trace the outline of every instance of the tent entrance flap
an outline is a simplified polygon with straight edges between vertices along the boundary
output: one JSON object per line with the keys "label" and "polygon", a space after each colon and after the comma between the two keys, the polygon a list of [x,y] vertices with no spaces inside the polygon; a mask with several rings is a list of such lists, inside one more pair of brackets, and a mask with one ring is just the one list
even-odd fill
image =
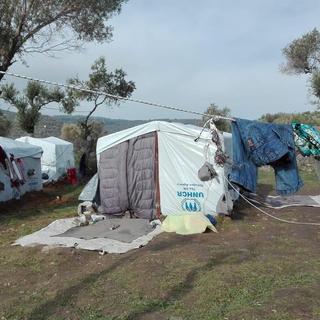
{"label": "tent entrance flap", "polygon": [[130,210],[134,216],[141,218],[146,218],[150,219],[156,216],[156,184],[155,180],[156,160],[156,132],[151,132],[123,142],[100,153],[99,169],[100,185],[101,211],[108,214],[118,214]]}

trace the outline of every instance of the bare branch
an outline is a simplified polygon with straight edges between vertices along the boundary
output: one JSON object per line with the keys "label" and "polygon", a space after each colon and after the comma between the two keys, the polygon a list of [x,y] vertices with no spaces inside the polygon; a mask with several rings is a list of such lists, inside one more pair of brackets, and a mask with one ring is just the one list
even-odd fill
{"label": "bare branch", "polygon": [[49,55],[54,57],[54,54],[51,55],[50,52],[56,53],[57,52],[68,51],[81,50],[81,44],[77,41],[70,39],[72,38],[50,45],[49,46],[50,40],[46,40],[42,43],[37,46],[31,46],[24,48],[24,52],[28,54],[33,53],[46,53]]}

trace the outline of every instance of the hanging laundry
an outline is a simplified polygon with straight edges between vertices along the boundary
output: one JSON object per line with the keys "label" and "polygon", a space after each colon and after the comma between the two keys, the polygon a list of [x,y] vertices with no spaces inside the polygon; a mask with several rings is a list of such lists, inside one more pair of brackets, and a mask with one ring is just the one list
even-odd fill
{"label": "hanging laundry", "polygon": [[12,156],[7,155],[6,159],[5,160],[6,167],[7,169],[7,173],[10,178],[12,188],[13,187],[18,187],[19,185],[14,169],[12,165],[11,159],[10,157]]}
{"label": "hanging laundry", "polygon": [[15,161],[14,155],[12,154],[10,154],[9,168],[10,172],[11,181],[12,187],[20,188],[20,185],[24,184],[23,179],[23,178]]}
{"label": "hanging laundry", "polygon": [[210,130],[212,137],[212,141],[217,147],[217,151],[216,149],[214,160],[217,165],[222,166],[227,162],[228,158],[228,157],[222,148],[222,144],[220,138],[218,130],[215,125],[213,121],[211,121],[210,124]]}
{"label": "hanging laundry", "polygon": [[26,176],[24,162],[22,159],[16,159],[16,163],[18,167],[18,169],[22,178],[23,183],[27,182],[26,181]]}
{"label": "hanging laundry", "polygon": [[251,192],[256,192],[258,167],[265,165],[271,165],[275,171],[276,189],[278,194],[284,195],[296,192],[304,185],[299,175],[296,161],[294,140],[292,127],[289,125],[281,125],[241,119],[235,119],[236,121],[232,122],[233,160],[232,170],[230,176],[230,181],[238,185]]}
{"label": "hanging laundry", "polygon": [[[220,138],[221,134],[216,127],[212,119],[211,118],[210,126],[211,140],[215,145],[217,149],[215,150],[214,158],[209,161],[208,156],[209,151],[211,143],[207,143],[204,149],[205,162],[198,171],[198,176],[201,181],[208,181],[217,178],[218,180],[218,174],[215,169],[213,165],[209,162],[212,161],[219,166],[223,166],[227,162],[229,157],[227,155],[223,150],[223,146]],[[207,121],[205,125],[200,133],[199,137],[194,140],[197,142],[201,136],[204,130],[207,123],[208,123]]]}
{"label": "hanging laundry", "polygon": [[201,181],[207,181],[211,180],[217,176],[219,176],[218,175],[212,164],[206,161],[203,165],[198,171],[198,176]]}
{"label": "hanging laundry", "polygon": [[16,162],[16,160],[12,160],[12,165],[15,173],[17,177],[20,184],[23,185],[24,183],[24,181],[22,173],[21,173],[19,168]]}
{"label": "hanging laundry", "polygon": [[295,143],[298,149],[303,156],[320,156],[320,131],[311,125],[303,124],[294,121],[291,124],[295,134]]}

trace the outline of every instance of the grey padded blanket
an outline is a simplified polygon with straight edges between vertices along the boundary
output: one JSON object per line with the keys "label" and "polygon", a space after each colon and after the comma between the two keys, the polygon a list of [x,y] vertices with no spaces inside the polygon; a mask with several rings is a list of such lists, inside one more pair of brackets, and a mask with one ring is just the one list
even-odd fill
{"label": "grey padded blanket", "polygon": [[99,208],[99,212],[111,215],[125,212],[126,210],[130,210],[135,216],[140,218],[151,219],[155,216],[156,212],[155,171],[155,141],[156,133],[152,132],[136,138],[131,139],[106,150],[100,154],[99,166],[100,192],[101,205]]}
{"label": "grey padded blanket", "polygon": [[[88,240],[92,239],[101,238],[107,238],[120,241],[129,243],[138,238],[151,232],[154,228],[150,224],[148,220],[144,219],[139,219],[113,218],[96,222],[96,223],[87,226],[75,227],[68,230],[61,234],[55,236],[60,237],[71,237]],[[115,226],[120,226],[113,230],[111,229]]]}

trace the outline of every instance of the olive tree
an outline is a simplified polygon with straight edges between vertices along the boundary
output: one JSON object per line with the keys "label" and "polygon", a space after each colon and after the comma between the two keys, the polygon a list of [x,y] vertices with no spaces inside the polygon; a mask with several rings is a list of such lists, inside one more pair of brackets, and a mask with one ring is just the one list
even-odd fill
{"label": "olive tree", "polygon": [[17,109],[17,118],[20,128],[24,130],[28,133],[32,135],[34,134],[35,127],[39,120],[41,113],[41,109],[45,106],[53,102],[67,104],[64,100],[66,94],[58,88],[49,88],[37,82],[30,81],[27,85],[22,94],[17,90],[13,84],[6,84],[1,87],[1,92],[0,97],[5,101],[13,106]]}
{"label": "olive tree", "polygon": [[[228,108],[227,107],[221,108],[215,104],[213,102],[207,109],[204,113],[208,115],[216,116],[215,115],[226,117],[231,117],[231,110]],[[215,122],[217,128],[221,131],[226,132],[231,132],[230,121],[222,119],[220,119]],[[205,115],[202,120],[202,124],[204,124],[208,119],[207,115],[206,117]]]}
{"label": "olive tree", "polygon": [[10,131],[10,126],[11,124],[9,120],[5,117],[1,111],[0,112],[0,136],[8,136],[8,135]]}
{"label": "olive tree", "polygon": [[[35,53],[33,52],[52,54],[58,51],[79,49],[86,42],[96,41],[101,42],[110,40],[112,36],[112,28],[107,22],[113,15],[119,13],[123,3],[128,0],[0,0],[0,71],[7,71],[12,64],[27,53]],[[4,75],[0,73],[0,82]]]}
{"label": "olive tree", "polygon": [[119,103],[119,99],[103,94],[106,93],[115,96],[129,98],[135,89],[135,82],[126,80],[126,73],[121,69],[116,69],[113,71],[109,71],[104,57],[100,57],[93,64],[87,80],[81,80],[77,77],[68,80],[69,85],[82,89],[83,90],[68,89],[67,92],[66,98],[62,101],[65,109],[68,113],[72,113],[81,101],[86,102],[87,105],[91,106],[91,111],[78,124],[80,129],[81,147],[82,154],[84,154],[88,165],[88,161],[95,149],[96,142],[100,133],[104,132],[96,122],[92,121],[92,116],[99,106],[106,108]]}
{"label": "olive tree", "polygon": [[318,105],[320,101],[320,33],[316,28],[311,31],[305,34],[299,38],[294,40],[290,43],[283,49],[283,53],[287,61],[282,65],[282,72],[289,74],[294,74],[296,75],[303,74],[308,76],[308,80],[310,85],[311,93],[316,97]]}

